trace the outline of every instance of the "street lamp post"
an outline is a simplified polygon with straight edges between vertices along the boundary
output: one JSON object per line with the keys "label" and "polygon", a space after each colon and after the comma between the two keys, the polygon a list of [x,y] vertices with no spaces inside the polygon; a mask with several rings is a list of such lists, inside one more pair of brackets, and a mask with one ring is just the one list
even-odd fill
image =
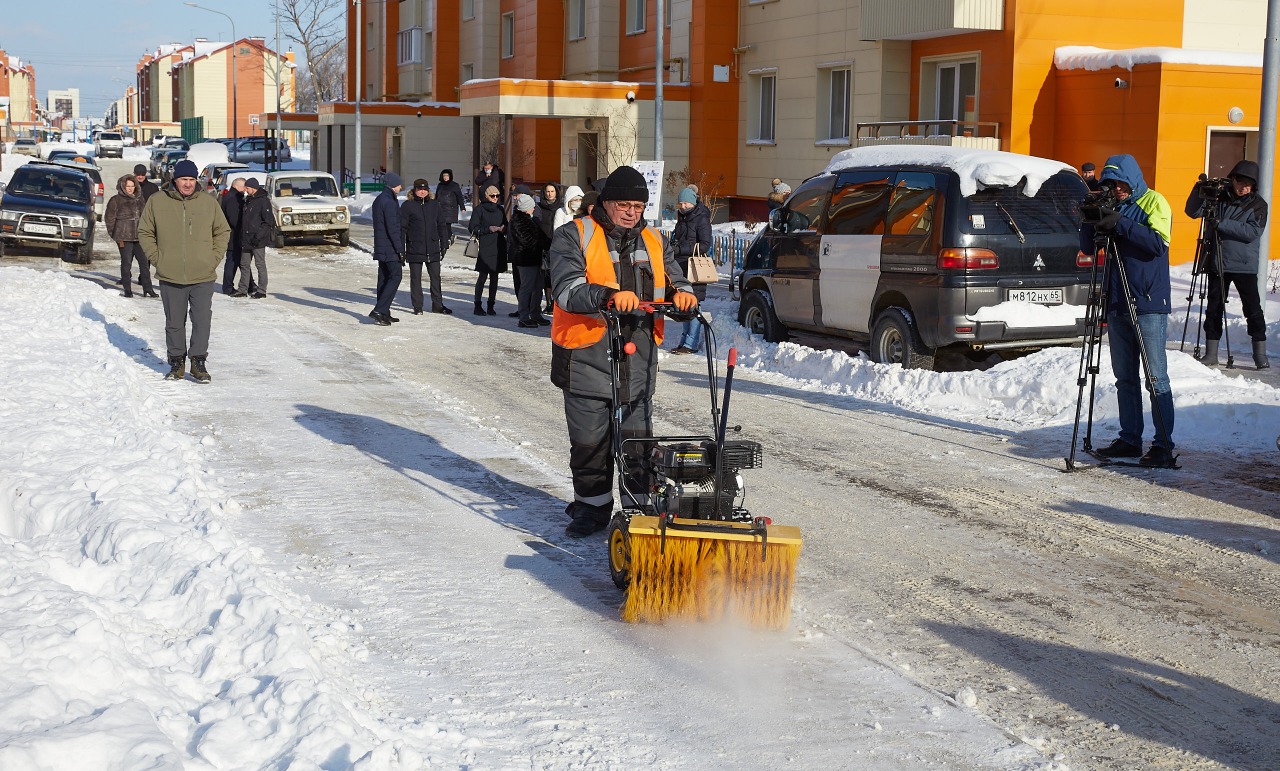
{"label": "street lamp post", "polygon": [[233,153],[238,143],[238,116],[237,65],[236,61],[238,45],[238,37],[235,30],[234,21],[231,16],[221,11],[205,7],[192,2],[184,2],[186,6],[218,14],[227,18],[231,26],[233,40],[232,44],[233,88],[232,128],[233,140],[232,145]]}

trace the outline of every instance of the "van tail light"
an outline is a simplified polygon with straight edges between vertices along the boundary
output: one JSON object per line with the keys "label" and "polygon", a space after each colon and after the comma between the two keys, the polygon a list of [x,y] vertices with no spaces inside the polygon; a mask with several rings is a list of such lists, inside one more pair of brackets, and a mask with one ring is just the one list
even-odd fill
{"label": "van tail light", "polygon": [[1076,262],[1077,267],[1084,268],[1091,267],[1095,265],[1102,265],[1105,259],[1105,254],[1102,250],[1098,250],[1095,254],[1091,255],[1082,251],[1078,251]]}
{"label": "van tail light", "polygon": [[104,187],[103,183],[97,183],[97,196],[101,197],[104,196]]}
{"label": "van tail light", "polygon": [[972,248],[948,248],[940,251],[937,260],[937,268],[945,270],[989,270],[999,268],[999,259],[996,253],[990,249]]}

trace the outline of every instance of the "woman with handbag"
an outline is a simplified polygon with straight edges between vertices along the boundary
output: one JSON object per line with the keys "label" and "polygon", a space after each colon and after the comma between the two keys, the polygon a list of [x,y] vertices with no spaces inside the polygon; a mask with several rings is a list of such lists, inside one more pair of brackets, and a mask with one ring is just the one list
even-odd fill
{"label": "woman with handbag", "polygon": [[[691,188],[685,188],[679,193],[677,221],[671,237],[674,255],[681,269],[692,284],[693,291],[700,304],[706,297],[706,283],[695,280],[709,277],[704,275],[691,276],[691,263],[698,263],[697,267],[715,274],[714,265],[709,256],[712,245],[711,215],[709,209],[697,199],[696,193]],[[700,321],[692,319],[683,323],[681,336],[672,353],[678,355],[700,352],[703,340]]]}
{"label": "woman with handbag", "polygon": [[[507,269],[506,250],[506,235],[507,219],[502,206],[499,202],[500,192],[496,186],[490,185],[483,189],[483,202],[473,209],[469,230],[478,243],[475,269],[479,274],[475,287],[474,315],[496,315],[495,304],[499,274]],[[487,314],[481,303],[485,283],[489,283]]]}

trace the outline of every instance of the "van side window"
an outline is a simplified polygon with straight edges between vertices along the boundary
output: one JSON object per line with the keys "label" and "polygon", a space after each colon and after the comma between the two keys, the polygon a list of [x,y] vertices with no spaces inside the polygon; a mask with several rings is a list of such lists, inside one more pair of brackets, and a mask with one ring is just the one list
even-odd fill
{"label": "van side window", "polygon": [[785,220],[787,232],[814,230],[826,207],[831,183],[829,176],[824,184],[818,184],[811,187],[803,186],[796,190],[788,202]]}
{"label": "van side window", "polygon": [[900,173],[894,190],[889,212],[887,233],[891,235],[918,236],[929,234],[932,230],[937,198],[936,181],[931,173]]}
{"label": "van side window", "polygon": [[892,189],[892,172],[855,172],[841,175],[838,179],[830,208],[826,233],[833,235],[875,235],[884,233],[885,216]]}

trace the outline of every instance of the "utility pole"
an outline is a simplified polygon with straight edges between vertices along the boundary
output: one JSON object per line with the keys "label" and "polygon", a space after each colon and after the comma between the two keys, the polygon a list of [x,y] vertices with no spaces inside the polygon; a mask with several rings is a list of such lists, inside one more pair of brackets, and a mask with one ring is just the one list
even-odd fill
{"label": "utility pole", "polygon": [[[1266,198],[1273,207],[1276,202],[1274,182],[1274,169],[1276,157],[1277,92],[1280,85],[1280,0],[1268,0],[1268,8],[1263,63],[1261,105],[1259,124],[1259,167],[1258,192]],[[1259,296],[1265,303],[1269,266],[1269,250],[1272,217],[1268,217],[1268,222],[1262,233],[1258,277]]]}
{"label": "utility pole", "polygon": [[362,163],[361,156],[362,132],[361,99],[363,88],[362,57],[362,35],[363,19],[360,9],[362,0],[352,0],[356,11],[356,25],[355,41],[356,45],[355,72],[355,163],[354,196],[358,200],[361,193],[361,175]]}
{"label": "utility pole", "polygon": [[664,128],[664,82],[665,78],[664,53],[665,0],[656,0],[656,55],[655,116],[655,127],[654,160],[660,162],[664,160],[663,132]]}
{"label": "utility pole", "polygon": [[276,34],[275,51],[276,110],[276,125],[274,151],[276,170],[280,170],[281,166],[280,160],[282,143],[281,116],[281,93],[282,89],[281,74],[280,25],[279,0],[276,0],[275,17]]}

